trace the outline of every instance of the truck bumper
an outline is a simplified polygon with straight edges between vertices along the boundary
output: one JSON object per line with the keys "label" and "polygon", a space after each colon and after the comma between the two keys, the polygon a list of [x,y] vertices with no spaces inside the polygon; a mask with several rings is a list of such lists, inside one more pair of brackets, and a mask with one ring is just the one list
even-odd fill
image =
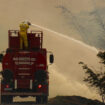
{"label": "truck bumper", "polygon": [[45,95],[43,96],[48,96],[48,94],[41,93],[37,93],[27,92],[29,93],[25,92],[4,92],[2,93],[1,94],[1,95],[5,95],[18,96],[40,96]]}

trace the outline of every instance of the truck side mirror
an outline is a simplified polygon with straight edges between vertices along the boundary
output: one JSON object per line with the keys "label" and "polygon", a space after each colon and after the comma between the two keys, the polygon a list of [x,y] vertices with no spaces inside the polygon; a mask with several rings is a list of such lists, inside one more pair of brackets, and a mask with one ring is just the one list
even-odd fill
{"label": "truck side mirror", "polygon": [[1,63],[3,58],[3,54],[0,54],[0,63]]}
{"label": "truck side mirror", "polygon": [[54,61],[54,55],[52,54],[50,54],[50,63],[52,64]]}

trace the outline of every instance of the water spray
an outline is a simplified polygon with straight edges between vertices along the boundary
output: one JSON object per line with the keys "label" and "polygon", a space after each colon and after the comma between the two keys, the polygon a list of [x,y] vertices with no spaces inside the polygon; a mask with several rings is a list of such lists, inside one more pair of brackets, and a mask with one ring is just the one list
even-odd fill
{"label": "water spray", "polygon": [[77,43],[89,48],[90,49],[91,49],[97,52],[98,54],[98,50],[94,47],[92,47],[78,40],[72,38],[67,35],[65,35],[61,33],[55,31],[45,27],[39,26],[41,25],[31,24],[32,26],[45,30],[55,34],[68,40],[71,40]]}

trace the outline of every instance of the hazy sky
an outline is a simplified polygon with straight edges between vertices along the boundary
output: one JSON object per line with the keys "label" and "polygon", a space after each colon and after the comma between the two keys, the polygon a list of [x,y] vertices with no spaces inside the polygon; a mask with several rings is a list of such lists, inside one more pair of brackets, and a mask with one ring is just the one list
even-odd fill
{"label": "hazy sky", "polygon": [[[95,7],[102,8],[105,6],[105,0],[65,0],[67,1],[63,0],[0,0],[0,34],[2,38],[1,40],[0,38],[0,48],[7,47],[7,41],[8,43],[7,34],[7,30],[10,29],[17,29],[21,21],[28,20],[32,22],[33,23],[48,27],[49,28],[53,29],[57,31],[59,31],[63,29],[63,28],[65,29],[61,32],[67,33],[67,30],[71,30],[70,32],[74,35],[70,35],[73,36],[79,37],[79,35],[75,35],[79,33],[71,27],[73,26],[69,27],[71,26],[65,23],[66,19],[62,16],[61,15],[61,10],[56,6],[62,6],[68,8],[68,10],[72,12],[73,14],[77,14],[84,11],[90,11],[94,9]],[[82,38],[77,38],[80,39]],[[3,43],[4,42],[6,43]]]}

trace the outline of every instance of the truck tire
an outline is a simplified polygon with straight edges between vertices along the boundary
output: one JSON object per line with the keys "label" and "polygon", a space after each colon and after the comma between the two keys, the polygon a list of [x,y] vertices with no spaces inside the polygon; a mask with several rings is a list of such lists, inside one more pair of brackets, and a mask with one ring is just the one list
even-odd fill
{"label": "truck tire", "polygon": [[41,104],[41,96],[36,96],[36,104]]}
{"label": "truck tire", "polygon": [[9,96],[5,95],[6,96],[2,95],[1,98],[1,103],[12,103],[13,101],[13,96]]}
{"label": "truck tire", "polygon": [[42,82],[42,83],[46,80],[47,76],[47,72],[46,72],[43,70],[37,70],[35,73],[35,80],[39,81],[37,82]]}
{"label": "truck tire", "polygon": [[14,51],[12,49],[8,48],[7,47],[6,53],[12,53]]}
{"label": "truck tire", "polygon": [[36,96],[36,104],[47,104],[48,102],[48,96]]}
{"label": "truck tire", "polygon": [[11,70],[3,70],[2,73],[2,75],[5,81],[6,80],[7,82],[11,82],[9,81],[13,78],[13,74]]}
{"label": "truck tire", "polygon": [[48,96],[43,96],[43,104],[47,104],[48,102]]}

